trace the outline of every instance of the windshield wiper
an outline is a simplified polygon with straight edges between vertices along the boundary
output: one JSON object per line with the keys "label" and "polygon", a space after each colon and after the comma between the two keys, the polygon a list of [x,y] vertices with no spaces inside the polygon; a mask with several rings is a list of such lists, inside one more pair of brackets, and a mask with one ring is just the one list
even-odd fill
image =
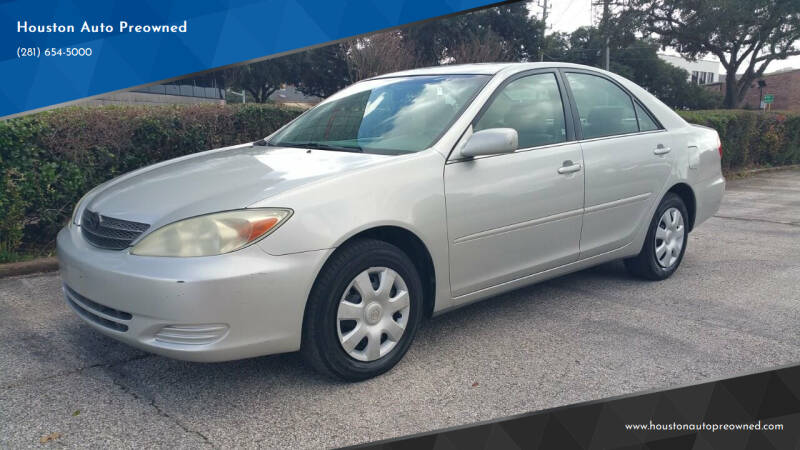
{"label": "windshield wiper", "polygon": [[318,142],[306,142],[302,143],[282,143],[275,144],[273,145],[278,146],[300,148],[304,148],[324,150],[341,151],[363,153],[363,149],[360,147],[344,146],[340,146],[325,144]]}

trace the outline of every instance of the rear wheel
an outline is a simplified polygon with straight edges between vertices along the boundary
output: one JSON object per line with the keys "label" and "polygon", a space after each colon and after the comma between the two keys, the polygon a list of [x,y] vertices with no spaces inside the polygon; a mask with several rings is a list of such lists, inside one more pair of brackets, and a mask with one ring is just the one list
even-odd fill
{"label": "rear wheel", "polygon": [[386,242],[370,239],[362,239],[346,245],[338,250],[324,266],[315,283],[308,301],[304,323],[302,353],[307,362],[321,372],[349,381],[358,381],[376,376],[392,368],[406,353],[416,333],[422,315],[422,284],[414,264],[402,250]]}
{"label": "rear wheel", "polygon": [[664,198],[652,218],[646,239],[641,252],[635,257],[624,260],[626,267],[633,275],[652,280],[660,280],[665,279],[672,275],[681,263],[686,247],[688,236],[687,220],[688,216],[686,207],[682,199],[674,193],[668,193]]}

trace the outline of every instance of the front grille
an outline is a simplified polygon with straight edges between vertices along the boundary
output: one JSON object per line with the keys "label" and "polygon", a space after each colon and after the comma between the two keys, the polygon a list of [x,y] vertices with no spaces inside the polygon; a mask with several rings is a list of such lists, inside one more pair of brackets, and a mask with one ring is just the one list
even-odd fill
{"label": "front grille", "polygon": [[128,326],[125,322],[131,321],[132,317],[130,313],[122,311],[99,304],[77,293],[66,285],[64,285],[64,291],[66,300],[80,316],[89,321],[110,329],[121,332],[127,332]]}
{"label": "front grille", "polygon": [[104,216],[86,209],[83,213],[81,220],[81,228],[84,238],[92,244],[98,247],[114,250],[121,250],[127,247],[145,231],[149,228],[148,224],[118,219]]}

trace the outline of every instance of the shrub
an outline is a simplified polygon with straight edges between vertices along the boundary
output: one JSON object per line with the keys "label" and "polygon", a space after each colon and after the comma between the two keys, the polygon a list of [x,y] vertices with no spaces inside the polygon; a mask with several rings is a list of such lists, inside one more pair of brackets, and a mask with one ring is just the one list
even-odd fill
{"label": "shrub", "polygon": [[768,167],[800,163],[800,113],[772,112],[767,113],[741,110],[709,110],[707,111],[679,111],[680,115],[689,122],[710,127],[717,130],[722,141],[723,151],[723,170],[733,171],[758,167]]}
{"label": "shrub", "polygon": [[[113,177],[146,165],[195,152],[254,140],[267,135],[299,114],[300,110],[266,105],[192,105],[188,106],[117,106],[64,108],[0,122],[0,262],[21,258],[28,254],[51,250],[58,230],[65,224],[80,196],[95,186]],[[800,115],[788,113],[763,113],[747,111],[710,110],[679,112],[687,121],[716,128],[724,144],[723,167],[729,171],[761,166],[774,166],[800,163]]]}
{"label": "shrub", "polygon": [[77,200],[91,188],[115,176],[157,162],[196,152],[254,140],[264,137],[299,114],[300,110],[269,105],[189,105],[185,106],[116,106],[63,108],[0,122],[0,261],[15,258],[19,251],[36,253],[52,248],[57,232],[67,221]]}

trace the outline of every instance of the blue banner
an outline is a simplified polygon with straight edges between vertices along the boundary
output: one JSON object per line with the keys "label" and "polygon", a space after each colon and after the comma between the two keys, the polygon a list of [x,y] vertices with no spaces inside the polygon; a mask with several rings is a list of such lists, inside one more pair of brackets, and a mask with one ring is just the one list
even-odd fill
{"label": "blue banner", "polygon": [[0,117],[100,94],[115,91],[340,39],[496,3],[488,0],[162,0],[115,1],[57,0],[43,1],[18,0],[0,2],[0,38],[2,53],[0,60]]}

